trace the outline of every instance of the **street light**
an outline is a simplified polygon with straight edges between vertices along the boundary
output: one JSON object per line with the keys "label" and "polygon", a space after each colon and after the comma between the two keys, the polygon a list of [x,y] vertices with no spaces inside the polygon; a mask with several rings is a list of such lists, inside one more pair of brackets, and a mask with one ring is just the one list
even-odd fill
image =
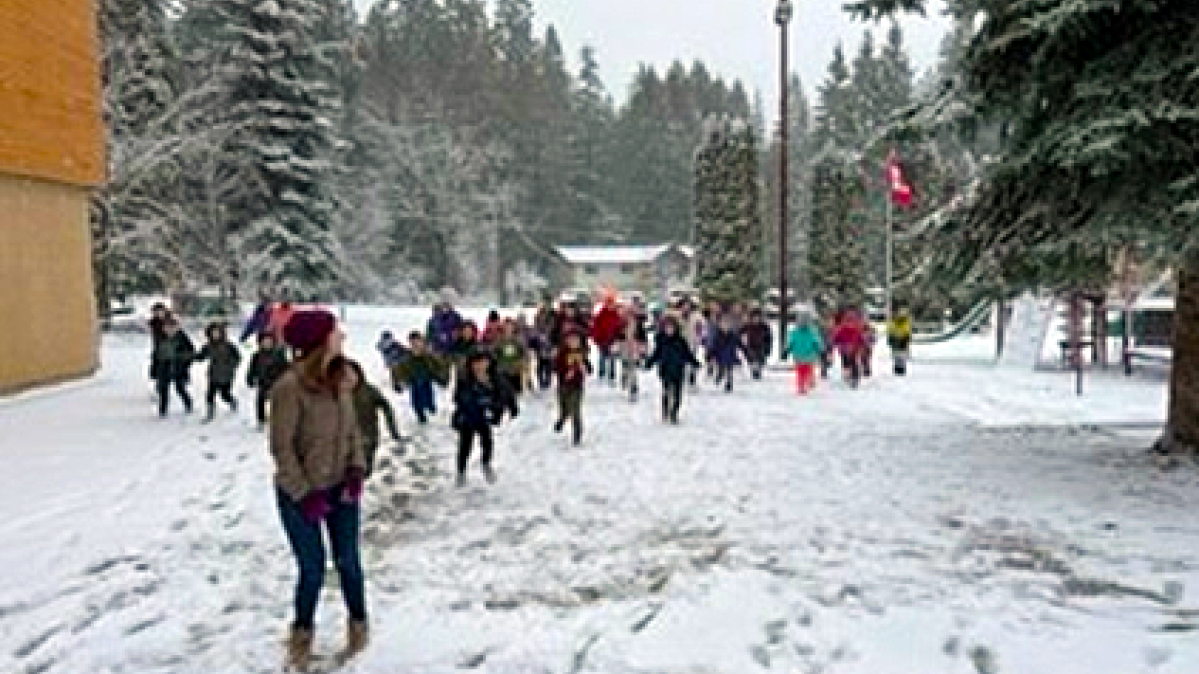
{"label": "street light", "polygon": [[776,9],[776,23],[784,27],[790,23],[793,15],[793,6],[790,0],[779,0],[779,3]]}
{"label": "street light", "polygon": [[793,16],[793,6],[791,0],[779,0],[775,13],[775,22],[780,28],[780,131],[778,248],[779,252],[779,327],[778,344],[786,344],[789,308],[788,295],[788,262],[787,245],[789,180],[788,171],[789,131],[789,53],[789,25]]}

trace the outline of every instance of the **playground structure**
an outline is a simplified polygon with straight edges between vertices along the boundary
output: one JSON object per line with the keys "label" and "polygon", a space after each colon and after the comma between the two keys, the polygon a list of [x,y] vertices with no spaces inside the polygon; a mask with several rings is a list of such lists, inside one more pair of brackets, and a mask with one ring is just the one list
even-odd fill
{"label": "playground structure", "polygon": [[1003,365],[1041,370],[1082,370],[1095,367],[1106,368],[1120,363],[1129,375],[1134,365],[1168,366],[1171,361],[1173,298],[1160,285],[1150,287],[1130,302],[1109,302],[1108,297],[1078,293],[1063,295],[1027,293],[1001,305],[993,300],[981,300],[958,321],[937,332],[918,332],[912,337],[915,345],[939,344],[974,334],[991,337],[995,340],[997,361]]}

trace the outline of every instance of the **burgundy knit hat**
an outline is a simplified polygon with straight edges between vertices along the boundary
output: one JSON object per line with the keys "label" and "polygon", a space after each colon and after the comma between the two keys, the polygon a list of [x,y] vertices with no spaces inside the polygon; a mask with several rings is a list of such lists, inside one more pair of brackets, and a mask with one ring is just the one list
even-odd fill
{"label": "burgundy knit hat", "polygon": [[314,310],[296,312],[284,327],[284,338],[286,343],[302,354],[307,354],[323,345],[336,328],[336,317],[327,311]]}

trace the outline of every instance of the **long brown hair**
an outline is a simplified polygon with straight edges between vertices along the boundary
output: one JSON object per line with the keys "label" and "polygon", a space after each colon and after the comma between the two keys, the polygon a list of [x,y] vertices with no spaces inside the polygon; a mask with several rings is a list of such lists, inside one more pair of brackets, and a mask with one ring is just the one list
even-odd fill
{"label": "long brown hair", "polygon": [[323,345],[303,355],[297,364],[302,378],[312,386],[335,394],[338,393],[345,378],[347,367],[347,359],[342,354],[329,359],[328,355],[327,346]]}

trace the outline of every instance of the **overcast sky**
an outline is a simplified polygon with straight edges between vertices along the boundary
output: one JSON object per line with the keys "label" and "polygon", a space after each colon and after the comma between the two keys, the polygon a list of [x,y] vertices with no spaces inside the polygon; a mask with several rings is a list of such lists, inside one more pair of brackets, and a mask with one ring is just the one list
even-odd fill
{"label": "overcast sky", "polygon": [[[750,89],[760,90],[772,110],[777,103],[778,32],[772,21],[776,0],[534,0],[540,30],[551,21],[558,29],[573,70],[577,70],[578,50],[587,43],[597,49],[605,84],[621,103],[640,62],[658,65],[660,73],[676,57],[687,63],[701,58],[713,72],[729,80],[742,79]],[[850,59],[856,52],[864,29],[875,24],[854,23],[841,9],[844,0],[794,0],[796,10],[791,29],[792,53],[791,68],[800,74],[810,98],[825,75],[835,45],[842,42]],[[909,51],[918,74],[934,65],[941,37],[948,27],[948,20],[940,14],[942,1],[936,0],[928,19],[906,18],[901,21]],[[354,0],[360,8],[370,7],[374,0]],[[887,25],[879,25],[877,37],[882,38]]]}

